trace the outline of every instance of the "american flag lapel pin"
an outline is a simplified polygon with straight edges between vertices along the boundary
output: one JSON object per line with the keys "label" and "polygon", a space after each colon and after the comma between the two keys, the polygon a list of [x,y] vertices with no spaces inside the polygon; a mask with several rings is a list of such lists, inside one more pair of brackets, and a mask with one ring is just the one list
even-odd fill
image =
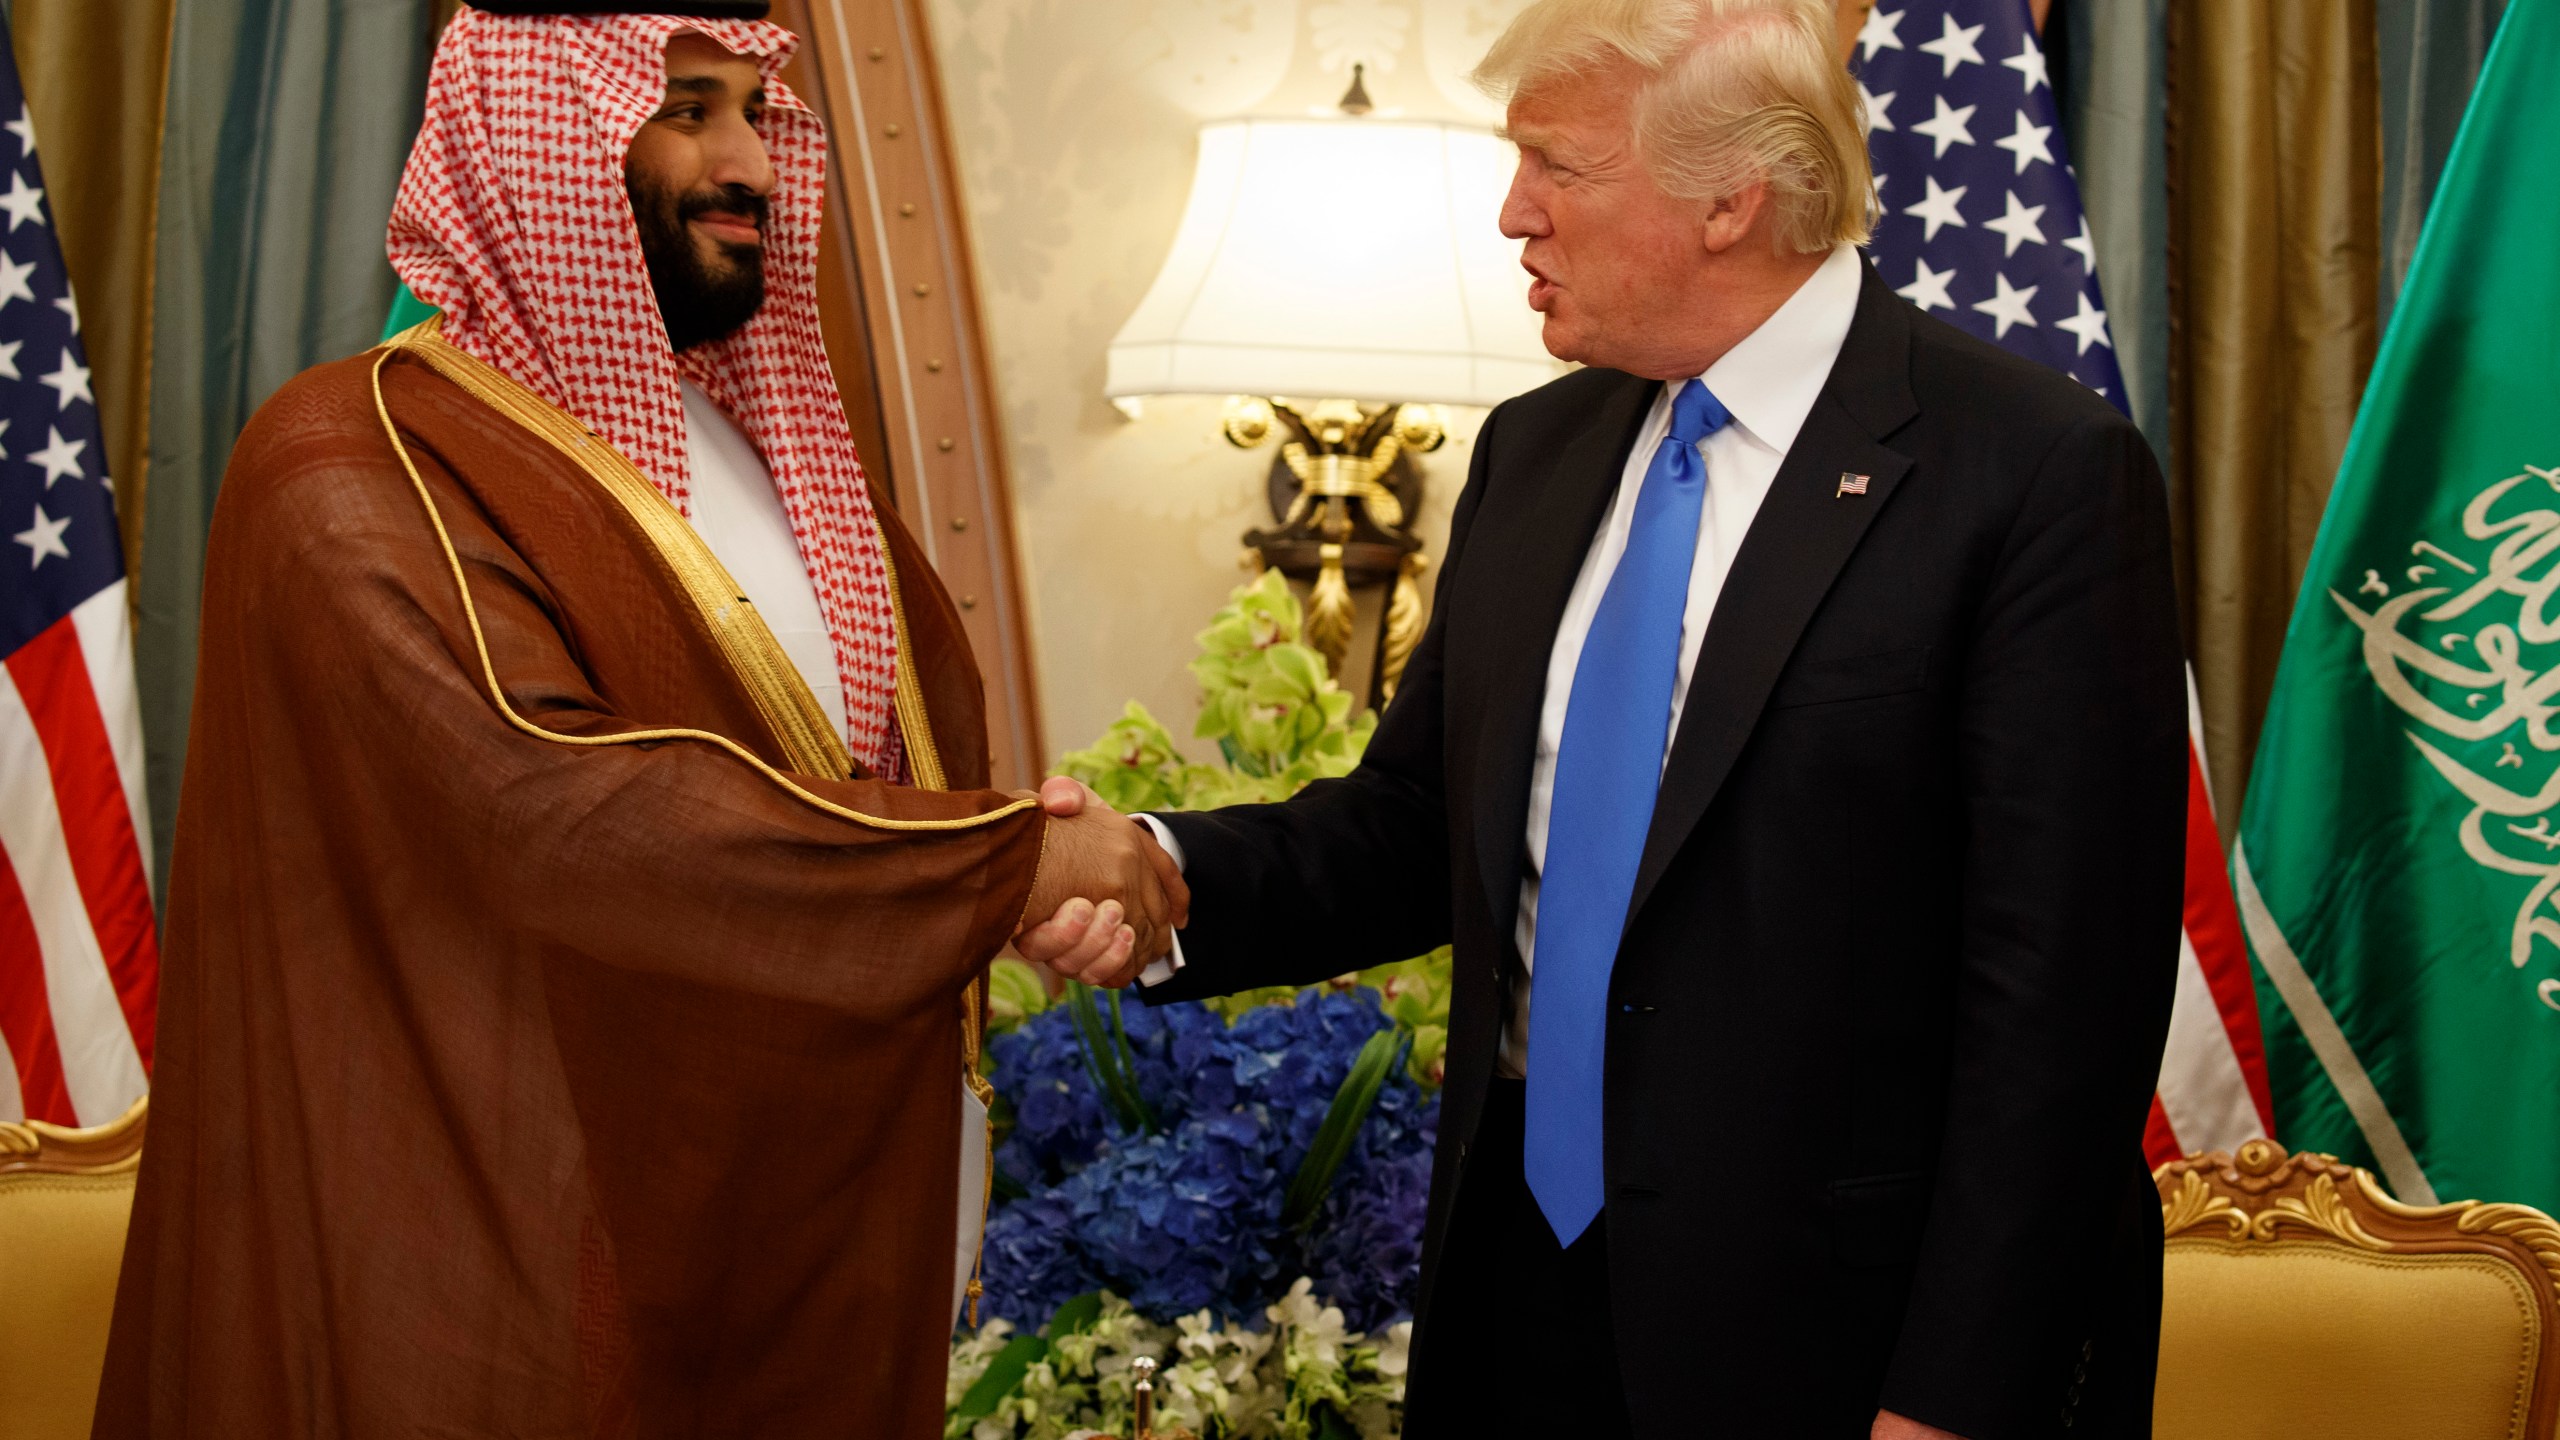
{"label": "american flag lapel pin", "polygon": [[1868,492],[1871,477],[1865,474],[1843,472],[1839,478],[1835,498],[1850,496],[1865,496]]}

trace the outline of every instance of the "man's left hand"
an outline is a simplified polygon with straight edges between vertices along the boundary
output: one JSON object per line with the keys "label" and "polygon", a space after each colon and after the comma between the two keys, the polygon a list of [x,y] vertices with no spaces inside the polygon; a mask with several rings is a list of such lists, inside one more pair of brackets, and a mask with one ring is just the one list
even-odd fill
{"label": "man's left hand", "polygon": [[1871,1427],[1870,1440],[1965,1440],[1953,1432],[1928,1425],[1888,1411],[1880,1411]]}

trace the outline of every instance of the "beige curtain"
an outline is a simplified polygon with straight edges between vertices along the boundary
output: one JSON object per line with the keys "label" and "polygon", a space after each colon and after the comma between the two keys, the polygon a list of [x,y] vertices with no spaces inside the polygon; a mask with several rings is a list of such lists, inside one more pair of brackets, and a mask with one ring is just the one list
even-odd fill
{"label": "beige curtain", "polygon": [[2374,0],[2178,0],[2171,6],[2170,111],[2173,503],[2188,640],[2199,693],[2211,781],[2226,843],[2233,831],[2289,615],[2375,349],[2379,234],[2379,135]]}
{"label": "beige curtain", "polygon": [[128,575],[137,574],[148,453],[155,216],[173,0],[15,0],[9,11],[13,41],[65,260],[80,308],[81,329],[118,504]]}

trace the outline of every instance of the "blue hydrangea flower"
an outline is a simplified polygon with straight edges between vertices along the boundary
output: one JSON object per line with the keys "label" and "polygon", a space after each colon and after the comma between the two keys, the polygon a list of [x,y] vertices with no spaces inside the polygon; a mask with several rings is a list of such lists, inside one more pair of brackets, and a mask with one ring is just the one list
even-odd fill
{"label": "blue hydrangea flower", "polygon": [[1055,1192],[1041,1192],[1002,1205],[989,1216],[980,1266],[984,1290],[981,1302],[982,1319],[1004,1318],[1023,1328],[1037,1327],[1065,1300],[1098,1287],[1100,1282],[1090,1269],[1077,1233],[1078,1221],[1071,1203]]}
{"label": "blue hydrangea flower", "polygon": [[1400,1077],[1384,1089],[1352,1155],[1347,1158],[1314,1224],[1309,1227],[1303,1271],[1315,1281],[1315,1291],[1342,1307],[1350,1327],[1372,1332],[1412,1313],[1430,1185],[1440,1100]]}
{"label": "blue hydrangea flower", "polygon": [[1158,1126],[1154,1134],[1118,1134],[1094,1086],[1069,1010],[1053,1007],[993,1043],[994,1079],[1016,1121],[996,1163],[1030,1194],[999,1207],[989,1223],[984,1312],[1029,1328],[1042,1323],[1061,1300],[1106,1287],[1160,1322],[1205,1308],[1251,1324],[1302,1273],[1357,1326],[1368,1329],[1410,1312],[1439,1104],[1399,1071],[1383,1088],[1315,1223],[1302,1233],[1282,1223],[1281,1210],[1289,1184],[1363,1043],[1390,1024],[1372,991],[1305,991],[1295,1004],[1254,1008],[1230,1026],[1203,1005],[1123,1006],[1121,1014],[1141,1094]]}

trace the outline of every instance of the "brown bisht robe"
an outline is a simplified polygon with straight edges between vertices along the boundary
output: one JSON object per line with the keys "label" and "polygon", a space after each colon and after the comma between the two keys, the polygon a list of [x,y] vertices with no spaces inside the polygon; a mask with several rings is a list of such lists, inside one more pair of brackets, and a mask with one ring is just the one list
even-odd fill
{"label": "brown bisht robe", "polygon": [[167,914],[157,1087],[95,1432],[99,1437],[939,1435],[950,1316],[965,990],[1018,925],[1042,852],[1044,817],[987,783],[980,682],[953,609],[882,497],[877,504],[904,603],[898,715],[916,787],[840,777],[847,761],[779,648],[654,487],[568,418],[439,340],[417,337],[305,373],[259,411],[232,456],[211,538],[200,675]]}

